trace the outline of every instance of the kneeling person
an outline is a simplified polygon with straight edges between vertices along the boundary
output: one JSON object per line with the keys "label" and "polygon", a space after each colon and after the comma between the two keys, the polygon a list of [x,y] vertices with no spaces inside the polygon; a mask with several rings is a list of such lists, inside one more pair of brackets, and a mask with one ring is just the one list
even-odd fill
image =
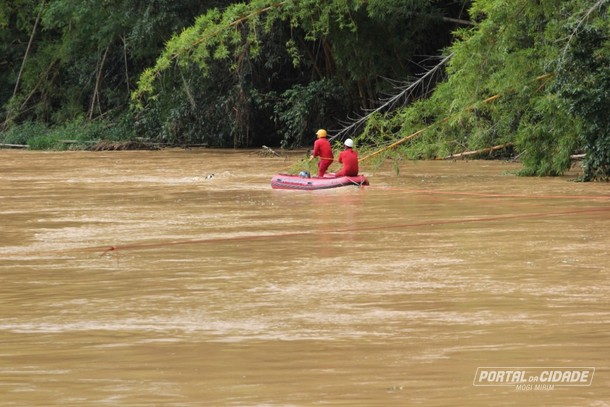
{"label": "kneeling person", "polygon": [[344,151],[341,152],[338,158],[338,162],[343,164],[342,168],[337,172],[335,174],[336,177],[345,176],[357,176],[359,171],[358,164],[358,156],[357,152],[353,148],[353,139],[346,139],[344,143],[345,147]]}

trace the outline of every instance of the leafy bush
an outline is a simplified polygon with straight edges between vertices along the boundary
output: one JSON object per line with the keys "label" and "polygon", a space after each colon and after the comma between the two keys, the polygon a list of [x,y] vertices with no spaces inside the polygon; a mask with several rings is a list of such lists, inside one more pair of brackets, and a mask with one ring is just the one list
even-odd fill
{"label": "leafy bush", "polygon": [[475,0],[470,11],[471,19],[478,21],[474,27],[457,31],[458,40],[449,48],[453,56],[447,68],[448,80],[438,85],[430,98],[374,120],[366,129],[364,136],[367,140],[381,140],[381,146],[424,129],[417,137],[401,146],[404,154],[414,158],[427,158],[467,150],[473,150],[511,142],[524,163],[523,175],[559,175],[571,167],[570,154],[584,150],[587,154],[584,179],[605,178],[610,176],[610,57],[610,33],[607,1],[599,0],[593,5],[587,0],[536,2],[525,0]]}
{"label": "leafy bush", "polygon": [[521,157],[524,167],[518,174],[529,176],[560,175],[571,167],[571,154],[578,148],[579,142],[578,135],[580,131],[579,121],[570,115],[561,106],[561,100],[556,94],[550,93],[543,97],[538,98],[531,106],[531,110],[527,111],[522,119],[517,132],[516,142],[522,152]]}
{"label": "leafy bush", "polygon": [[328,127],[329,123],[325,121],[330,117],[334,107],[345,97],[344,90],[334,81],[327,78],[304,85],[296,85],[285,91],[281,96],[280,100],[274,107],[274,113],[282,135],[281,146],[285,148],[304,145],[308,137],[315,133],[316,129]]}
{"label": "leafy bush", "polygon": [[67,145],[61,142],[60,133],[49,133],[32,137],[28,141],[29,149],[34,150],[63,150],[67,149]]}
{"label": "leafy bush", "polygon": [[558,65],[558,75],[555,88],[564,101],[570,114],[581,122],[580,129],[586,155],[584,166],[584,181],[610,178],[610,116],[609,112],[610,100],[610,30],[606,13],[604,18],[599,18],[576,27],[568,27],[568,31],[576,34],[567,48]]}
{"label": "leafy bush", "polygon": [[31,150],[64,150],[68,148],[84,148],[95,142],[102,140],[115,141],[122,141],[131,140],[135,137],[129,116],[126,116],[114,123],[109,121],[90,121],[81,117],[59,126],[48,127],[38,122],[27,122],[12,127],[0,135],[0,139],[3,143],[28,145]]}
{"label": "leafy bush", "polygon": [[45,135],[48,131],[47,127],[43,124],[39,122],[32,122],[28,121],[20,125],[14,126],[5,132],[0,133],[0,139],[3,143],[23,145],[28,144],[28,140]]}

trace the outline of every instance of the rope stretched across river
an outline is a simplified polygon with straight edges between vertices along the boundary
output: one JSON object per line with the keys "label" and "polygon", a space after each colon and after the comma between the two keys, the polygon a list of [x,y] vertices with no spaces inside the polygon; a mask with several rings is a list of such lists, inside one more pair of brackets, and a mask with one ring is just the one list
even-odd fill
{"label": "rope stretched across river", "polygon": [[348,228],[340,228],[333,230],[326,230],[322,232],[314,230],[309,230],[294,232],[223,237],[203,239],[193,239],[164,242],[138,243],[121,245],[90,247],[66,250],[62,252],[101,252],[100,257],[112,252],[117,252],[127,250],[145,250],[173,246],[184,245],[203,244],[274,239],[283,239],[290,237],[308,236],[323,233],[336,233],[341,234],[417,227],[430,226],[438,226],[454,224],[461,224],[502,221],[507,220],[544,218],[580,214],[586,214],[610,211],[610,207],[599,208],[579,209],[542,213],[518,214],[472,218],[432,220],[412,223],[379,225]]}
{"label": "rope stretched across river", "polygon": [[[383,152],[393,148],[422,134],[426,131],[434,127],[444,123],[448,121],[453,117],[461,113],[461,112],[451,115],[446,117],[441,120],[431,124],[415,132],[396,141],[391,144],[365,156],[359,159],[359,162],[362,162]],[[490,103],[498,99],[503,95],[497,94],[487,98],[480,102],[484,104]],[[553,73],[549,73],[537,77],[530,82],[534,82],[546,79],[554,75]],[[476,103],[469,106],[462,111],[468,111],[473,109],[480,103]]]}

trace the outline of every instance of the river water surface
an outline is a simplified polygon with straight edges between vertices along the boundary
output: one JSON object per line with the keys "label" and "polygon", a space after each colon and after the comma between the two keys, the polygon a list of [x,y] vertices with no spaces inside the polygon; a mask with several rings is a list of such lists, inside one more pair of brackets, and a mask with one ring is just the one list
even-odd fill
{"label": "river water surface", "polygon": [[[604,183],[576,183],[567,178],[524,178],[513,176],[520,164],[494,161],[404,162],[396,176],[390,166],[364,168],[372,186],[312,192],[271,190],[270,179],[297,159],[260,157],[257,153],[207,150],[140,152],[29,152],[0,150],[0,405],[5,406],[412,406],[564,405],[569,406],[608,406],[610,402],[610,187]],[[498,385],[478,386],[475,379],[479,367],[596,368],[588,386],[555,385],[545,389]]]}

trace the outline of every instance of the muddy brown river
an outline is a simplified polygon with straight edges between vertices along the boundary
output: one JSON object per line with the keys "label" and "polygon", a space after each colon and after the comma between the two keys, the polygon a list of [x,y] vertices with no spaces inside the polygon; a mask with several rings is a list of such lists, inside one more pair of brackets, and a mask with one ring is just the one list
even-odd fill
{"label": "muddy brown river", "polygon": [[575,183],[569,178],[524,178],[513,175],[520,164],[495,161],[403,162],[397,176],[390,165],[363,168],[372,186],[320,191],[272,191],[270,177],[290,166],[297,158],[264,157],[250,151],[172,150],[149,152],[36,152],[0,150],[0,406],[479,406],[502,405],[609,406],[610,402],[610,189],[607,183]]}

